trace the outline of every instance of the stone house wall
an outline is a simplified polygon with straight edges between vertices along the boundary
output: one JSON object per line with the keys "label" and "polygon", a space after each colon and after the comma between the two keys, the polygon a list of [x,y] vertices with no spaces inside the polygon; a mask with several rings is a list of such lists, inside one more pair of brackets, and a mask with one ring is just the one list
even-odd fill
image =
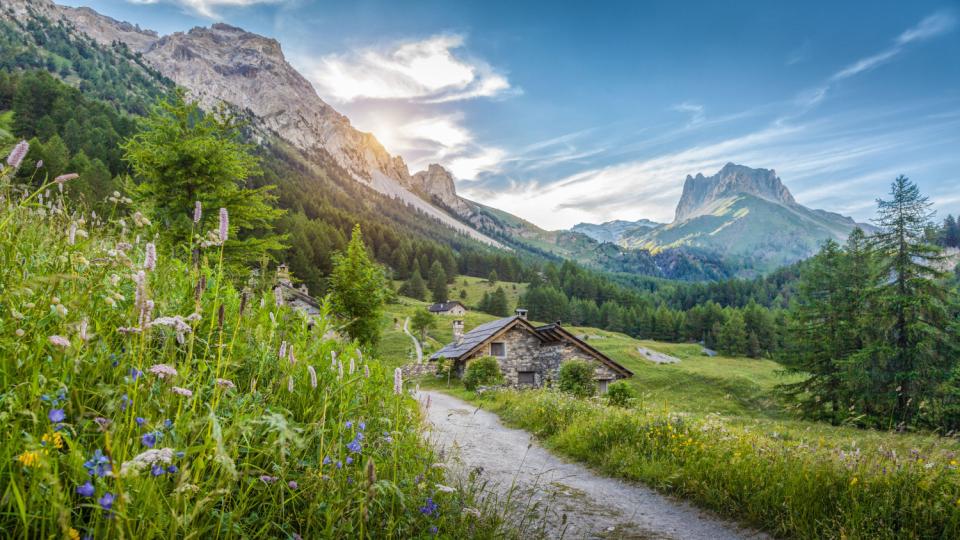
{"label": "stone house wall", "polygon": [[600,380],[620,378],[609,368],[571,343],[544,343],[528,331],[518,326],[486,344],[458,367],[457,371],[462,376],[466,363],[476,358],[491,355],[491,343],[504,343],[506,356],[497,358],[506,384],[512,386],[519,386],[518,372],[534,372],[534,386],[538,387],[557,380],[559,369],[563,362],[574,359],[584,360],[595,364],[595,378]]}
{"label": "stone house wall", "polygon": [[467,314],[467,310],[463,307],[459,305],[455,305],[455,306],[446,311],[440,312],[441,315],[459,316]]}

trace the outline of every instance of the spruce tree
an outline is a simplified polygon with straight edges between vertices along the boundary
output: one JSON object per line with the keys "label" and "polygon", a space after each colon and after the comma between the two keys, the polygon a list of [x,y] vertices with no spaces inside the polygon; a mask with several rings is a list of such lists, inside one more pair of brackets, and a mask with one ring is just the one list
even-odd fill
{"label": "spruce tree", "polygon": [[504,317],[509,315],[508,299],[506,293],[502,287],[498,287],[494,293],[489,298],[488,312],[494,315]]}
{"label": "spruce tree", "polygon": [[435,302],[446,302],[448,299],[447,275],[442,265],[439,261],[434,261],[430,268],[429,276],[432,299]]}
{"label": "spruce tree", "polygon": [[947,291],[943,281],[945,274],[938,266],[943,260],[939,247],[925,242],[924,231],[933,214],[930,210],[931,203],[907,177],[901,175],[891,184],[890,200],[878,200],[878,217],[876,221],[880,230],[873,238],[873,246],[877,254],[880,274],[883,280],[876,290],[877,307],[872,325],[883,333],[883,340],[873,346],[870,352],[875,364],[885,368],[886,384],[884,395],[876,396],[892,403],[891,420],[899,425],[908,425],[913,421],[922,403],[947,377],[956,360],[954,355],[955,342],[949,332],[951,321],[946,302]]}
{"label": "spruce tree", "polygon": [[[190,245],[191,234],[203,235],[217,226],[217,208],[227,208],[231,232],[224,247],[225,259],[239,263],[256,263],[267,253],[284,248],[283,238],[273,233],[273,223],[284,212],[272,206],[276,200],[269,185],[253,189],[245,186],[248,179],[260,173],[258,161],[250,146],[241,141],[240,127],[234,119],[222,114],[205,114],[195,102],[186,102],[182,92],[177,92],[174,96],[156,106],[148,117],[141,120],[140,131],[123,145],[126,160],[130,165],[138,183],[132,187],[132,195],[157,224],[161,225],[174,245]],[[199,226],[193,223],[194,207],[198,200],[204,210]]]}
{"label": "spruce tree", "polygon": [[369,257],[359,224],[355,226],[345,252],[337,252],[333,258],[333,270],[330,278],[331,300],[334,311],[346,320],[345,328],[350,337],[365,345],[376,345],[379,340],[382,311],[388,291],[382,268]]}
{"label": "spruce tree", "polygon": [[427,293],[427,289],[426,284],[420,273],[419,266],[415,263],[413,271],[409,279],[404,284],[400,292],[404,295],[419,300],[425,300]]}

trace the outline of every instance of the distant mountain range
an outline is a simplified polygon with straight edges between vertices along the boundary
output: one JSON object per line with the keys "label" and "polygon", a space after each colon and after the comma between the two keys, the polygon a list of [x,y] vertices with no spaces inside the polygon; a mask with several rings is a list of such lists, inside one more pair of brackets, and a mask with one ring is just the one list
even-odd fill
{"label": "distant mountain range", "polygon": [[[717,279],[744,272],[763,271],[809,256],[824,238],[843,238],[856,224],[847,217],[799,206],[773,171],[729,164],[713,177],[687,177],[673,224],[661,224],[647,220],[576,224],[571,230],[546,231],[519,217],[458,196],[452,174],[440,164],[432,164],[425,170],[411,174],[402,157],[390,155],[372,134],[356,130],[347,118],[321,99],[309,82],[287,62],[277,41],[222,23],[165,36],[100,14],[91,9],[60,6],[48,0],[6,0],[0,8],[0,21],[5,17],[15,26],[29,33],[28,18],[42,17],[109,51],[121,47],[116,62],[129,58],[144,69],[154,70],[187,90],[208,109],[223,102],[249,116],[261,142],[273,148],[292,147],[308,177],[318,175],[336,182],[348,181],[404,204],[409,215],[400,221],[420,220],[419,229],[443,227],[487,246],[548,257],[569,259],[606,270],[678,279]],[[331,184],[317,180],[316,189],[330,189]],[[340,184],[338,189],[350,194],[356,189]]]}
{"label": "distant mountain range", "polygon": [[822,210],[810,209],[797,203],[790,192],[772,169],[758,169],[729,163],[712,176],[687,176],[672,224],[659,225],[643,220],[636,222],[609,222],[601,225],[579,224],[571,230],[581,231],[598,240],[614,242],[624,248],[648,250],[653,253],[671,249],[694,248],[716,255],[733,264],[742,263],[742,267],[765,271],[808,257],[827,239],[843,240],[853,228],[859,226],[869,232],[873,226],[857,223],[851,218]]}

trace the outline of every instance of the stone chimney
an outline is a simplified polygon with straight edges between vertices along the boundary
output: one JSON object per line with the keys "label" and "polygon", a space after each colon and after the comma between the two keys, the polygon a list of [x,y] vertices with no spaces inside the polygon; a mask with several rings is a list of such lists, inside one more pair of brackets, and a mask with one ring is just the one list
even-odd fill
{"label": "stone chimney", "polygon": [[521,308],[517,308],[515,312],[517,317],[518,317],[525,320],[527,319],[528,310],[526,309]]}
{"label": "stone chimney", "polygon": [[453,320],[453,338],[455,343],[459,345],[463,341],[464,329],[464,320]]}
{"label": "stone chimney", "polygon": [[288,287],[292,287],[292,283],[287,265],[285,263],[281,263],[277,268],[276,273],[276,279],[278,284],[284,285]]}

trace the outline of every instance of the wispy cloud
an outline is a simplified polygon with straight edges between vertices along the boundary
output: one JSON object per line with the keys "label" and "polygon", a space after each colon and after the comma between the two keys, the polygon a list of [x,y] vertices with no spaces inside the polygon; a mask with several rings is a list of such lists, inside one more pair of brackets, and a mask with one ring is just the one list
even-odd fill
{"label": "wispy cloud", "polygon": [[179,5],[191,12],[206,18],[214,19],[218,18],[217,8],[224,7],[245,7],[260,4],[276,4],[284,2],[286,0],[126,0],[130,3],[139,4],[154,4],[165,3]]}
{"label": "wispy cloud", "polygon": [[340,103],[366,99],[392,99],[415,100],[428,103],[439,103],[497,96],[512,90],[506,75],[498,72],[484,61],[467,57],[463,52],[464,36],[457,34],[442,34],[415,41],[405,41],[384,46],[366,48],[342,54],[327,55],[309,63],[306,67],[308,77],[315,84],[322,95]]}
{"label": "wispy cloud", "polygon": [[705,120],[705,110],[703,105],[690,102],[683,102],[672,107],[672,110],[689,114],[688,126],[695,126],[701,123]]}

